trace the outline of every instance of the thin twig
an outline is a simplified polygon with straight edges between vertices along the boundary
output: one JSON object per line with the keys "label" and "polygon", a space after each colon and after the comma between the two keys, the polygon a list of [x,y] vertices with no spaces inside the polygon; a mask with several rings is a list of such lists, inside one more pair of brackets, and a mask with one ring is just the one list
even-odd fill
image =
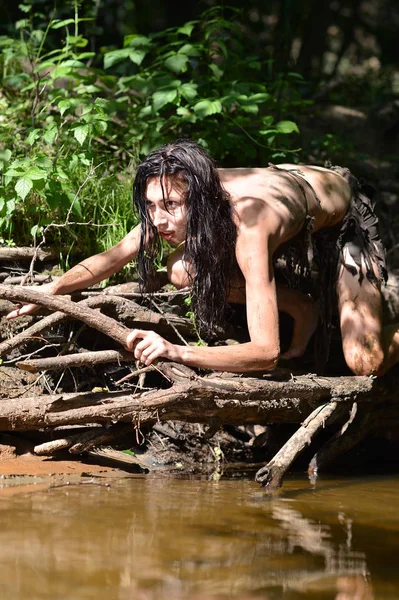
{"label": "thin twig", "polygon": [[160,314],[164,317],[167,322],[172,328],[176,334],[183,343],[184,345],[188,346],[188,343],[185,339],[180,333],[172,322],[168,319],[168,315],[161,309],[153,299],[150,299],[151,304],[156,308]]}

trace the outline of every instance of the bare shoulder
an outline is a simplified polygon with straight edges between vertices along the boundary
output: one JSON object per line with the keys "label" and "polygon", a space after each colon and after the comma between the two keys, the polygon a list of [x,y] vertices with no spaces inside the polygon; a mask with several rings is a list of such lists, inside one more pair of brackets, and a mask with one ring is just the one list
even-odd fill
{"label": "bare shoulder", "polygon": [[115,245],[111,250],[116,253],[120,255],[121,258],[131,259],[136,258],[140,242],[141,226],[139,224]]}

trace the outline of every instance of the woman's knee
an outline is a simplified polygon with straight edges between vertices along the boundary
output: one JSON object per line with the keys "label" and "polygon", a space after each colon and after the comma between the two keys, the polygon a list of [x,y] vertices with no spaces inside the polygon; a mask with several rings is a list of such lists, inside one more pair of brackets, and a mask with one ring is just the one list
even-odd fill
{"label": "woman's knee", "polygon": [[171,283],[178,289],[186,287],[191,284],[191,279],[190,272],[188,271],[186,262],[182,260],[183,259],[172,255],[168,258],[167,265],[168,278]]}
{"label": "woman's knee", "polygon": [[367,376],[379,374],[383,369],[384,359],[384,354],[381,342],[375,335],[365,335],[362,340],[344,344],[344,354],[347,365],[355,375],[365,375]]}

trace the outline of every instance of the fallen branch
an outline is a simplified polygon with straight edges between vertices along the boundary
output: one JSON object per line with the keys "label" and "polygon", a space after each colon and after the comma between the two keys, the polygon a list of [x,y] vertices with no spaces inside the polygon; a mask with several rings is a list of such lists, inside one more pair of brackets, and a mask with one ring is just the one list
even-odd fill
{"label": "fallen branch", "polygon": [[81,454],[97,446],[107,443],[124,434],[132,430],[131,426],[118,426],[109,429],[103,428],[97,428],[81,433],[77,433],[61,438],[40,444],[34,447],[34,453],[38,455],[51,455],[58,451],[69,448],[69,452],[73,454]]}
{"label": "fallen branch", "polygon": [[61,311],[73,318],[80,320],[89,326],[100,331],[124,346],[125,345],[128,329],[118,323],[113,319],[89,308],[79,303],[75,303],[61,296],[55,296],[43,293],[31,288],[7,286],[0,283],[0,298],[4,298],[16,302],[24,302],[37,304],[45,307],[51,310]]}
{"label": "fallen branch", "polygon": [[[70,301],[70,307],[78,306],[82,306],[93,309],[108,306],[114,306],[118,319],[131,325],[135,325],[137,328],[146,327],[150,327],[161,332],[169,333],[176,328],[183,334],[188,335],[193,335],[193,327],[191,322],[187,319],[170,314],[167,315],[167,319],[163,316],[143,307],[136,303],[118,296],[104,295],[98,295],[94,297],[87,298],[76,303]],[[79,318],[75,315],[67,314],[64,312],[58,311],[43,318],[11,338],[0,343],[0,356],[4,357],[12,350],[27,342],[30,339],[37,336],[46,329],[72,317]],[[56,296],[48,296],[36,291],[46,297],[65,299],[64,297]],[[100,314],[96,312],[96,318]]]}
{"label": "fallen branch", "polygon": [[[36,283],[42,284],[50,281],[56,279],[50,275],[42,274],[36,274],[29,276],[29,284]],[[7,285],[18,285],[22,283],[26,283],[27,274],[23,275],[17,276],[9,276],[4,279],[3,283]]]}
{"label": "fallen branch", "polygon": [[[52,394],[15,400],[4,398],[0,404],[0,431],[7,431],[37,429],[50,426],[99,424],[108,426],[120,422],[151,424],[159,421],[174,420],[208,424],[215,422],[237,424],[300,423],[321,404],[329,402],[331,397],[342,397],[349,402],[362,397],[362,401],[374,401],[377,393],[380,401],[387,397],[385,386],[378,386],[368,377],[324,378],[320,377],[311,378],[304,376],[286,381],[277,381],[235,376],[214,378],[186,376],[180,366],[172,363],[158,363],[161,369],[179,379],[171,388],[131,394],[125,392]],[[395,398],[396,388],[391,393]]]}
{"label": "fallen branch", "polygon": [[315,409],[307,418],[299,428],[284,445],[267,465],[258,470],[254,479],[263,486],[267,487],[268,491],[274,491],[282,485],[282,480],[286,472],[294,461],[300,454],[312,441],[317,432],[327,424],[331,417],[335,417],[337,412],[347,410],[346,403],[339,399],[335,399]]}
{"label": "fallen branch", "polygon": [[40,359],[36,359],[17,362],[16,366],[22,370],[34,373],[46,370],[60,370],[72,367],[78,367],[87,366],[92,367],[97,364],[110,363],[114,362],[118,363],[125,362],[135,362],[135,358],[133,353],[127,351],[107,350],[105,351],[94,351]]}
{"label": "fallen branch", "polygon": [[13,248],[9,247],[0,247],[0,260],[11,261],[26,260],[30,260],[36,255],[37,259],[44,262],[56,258],[58,255],[58,250],[49,248],[44,249],[40,248],[40,249],[28,247],[17,247]]}

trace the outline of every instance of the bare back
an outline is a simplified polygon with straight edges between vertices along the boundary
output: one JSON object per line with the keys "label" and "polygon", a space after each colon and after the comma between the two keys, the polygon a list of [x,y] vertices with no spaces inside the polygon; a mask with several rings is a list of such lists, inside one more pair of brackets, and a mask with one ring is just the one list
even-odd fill
{"label": "bare back", "polygon": [[223,185],[228,192],[234,205],[239,221],[255,225],[260,214],[266,210],[269,216],[273,216],[275,230],[278,222],[278,238],[276,246],[285,242],[297,234],[303,226],[307,215],[312,216],[314,231],[335,225],[342,220],[349,206],[351,193],[348,183],[337,173],[323,167],[281,164],[267,168],[253,168],[219,169],[219,173]]}

